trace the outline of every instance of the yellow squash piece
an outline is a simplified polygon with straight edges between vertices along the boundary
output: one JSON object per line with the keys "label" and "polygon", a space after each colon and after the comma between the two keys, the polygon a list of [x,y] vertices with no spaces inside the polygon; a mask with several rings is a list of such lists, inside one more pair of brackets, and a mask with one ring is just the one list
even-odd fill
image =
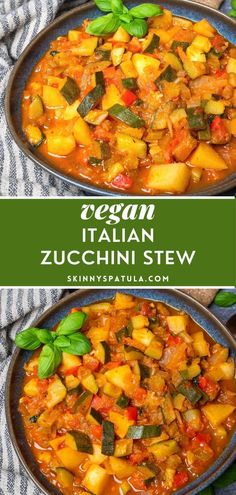
{"label": "yellow squash piece", "polygon": [[107,380],[114,385],[121,388],[122,390],[126,390],[130,385],[132,377],[132,373],[129,365],[123,365],[107,371],[105,374]]}
{"label": "yellow squash piece", "polygon": [[193,334],[192,333],[193,343],[193,347],[196,355],[200,357],[208,356],[210,355],[209,346],[208,342],[205,340],[204,335],[202,331],[200,331]]}
{"label": "yellow squash piece", "polygon": [[172,26],[173,22],[173,17],[171,11],[164,9],[163,11],[163,15],[159,16],[154,16],[150,18],[151,26],[153,28],[161,28],[167,30]]}
{"label": "yellow squash piece", "polygon": [[127,78],[131,78],[131,77],[135,78],[139,75],[138,74],[134,65],[131,60],[126,60],[120,64],[120,67],[122,71],[126,77]]}
{"label": "yellow squash piece", "polygon": [[78,117],[78,118],[75,123],[73,128],[73,132],[75,139],[77,143],[85,146],[89,146],[92,142],[90,129],[87,123],[84,121],[82,117]]}
{"label": "yellow squash piece", "polygon": [[202,410],[204,414],[213,428],[214,428],[220,425],[227,420],[228,417],[234,412],[235,408],[234,406],[227,404],[215,404],[211,403],[206,405],[202,407]]}
{"label": "yellow squash piece", "polygon": [[176,441],[171,439],[171,440],[164,441],[156,443],[152,445],[148,448],[149,452],[150,452],[155,456],[157,460],[162,461],[174,454],[175,454],[180,450]]}
{"label": "yellow squash piece", "polygon": [[230,57],[227,65],[226,68],[227,73],[231,73],[236,74],[236,59],[231,57]]}
{"label": "yellow squash piece", "polygon": [[81,36],[81,32],[77,30],[69,30],[68,33],[68,40],[71,41],[79,41]]}
{"label": "yellow squash piece", "polygon": [[175,163],[169,164],[154,165],[150,167],[147,180],[147,188],[153,189],[165,192],[182,193],[186,190],[189,182],[191,173],[189,167],[184,163]]}
{"label": "yellow squash piece", "polygon": [[94,377],[92,374],[89,375],[83,378],[81,382],[84,388],[89,391],[93,394],[96,394],[98,391],[98,386]]}
{"label": "yellow squash piece", "polygon": [[193,153],[189,161],[192,166],[207,169],[224,170],[228,168],[227,165],[223,159],[215,150],[212,146],[206,143],[201,142]]}

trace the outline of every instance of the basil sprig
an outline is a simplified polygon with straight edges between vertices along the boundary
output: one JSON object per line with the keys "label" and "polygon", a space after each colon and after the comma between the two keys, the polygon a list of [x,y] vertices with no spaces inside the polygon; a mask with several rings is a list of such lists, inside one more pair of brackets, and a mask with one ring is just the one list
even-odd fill
{"label": "basil sprig", "polygon": [[62,351],[75,355],[83,355],[91,351],[91,345],[89,339],[82,333],[78,331],[83,325],[86,320],[87,316],[84,312],[79,311],[71,314],[61,320],[55,333],[47,329],[31,328],[26,329],[16,335],[15,342],[16,346],[22,349],[33,351],[40,347],[43,343],[43,346],[39,356],[38,375],[40,379],[47,378],[54,374],[62,359]]}
{"label": "basil sprig", "polygon": [[232,292],[224,291],[220,291],[216,296],[214,300],[215,304],[222,307],[229,307],[235,304],[236,304],[236,294]]}
{"label": "basil sprig", "polygon": [[127,6],[124,6],[122,0],[95,0],[96,5],[102,12],[109,12],[108,14],[97,18],[94,21],[90,22],[86,28],[86,32],[92,35],[101,36],[115,32],[121,25],[130,35],[140,38],[146,35],[148,28],[146,19],[149,17],[162,15],[163,11],[159,5],[148,3],[139,5],[128,10]]}
{"label": "basil sprig", "polygon": [[232,0],[231,4],[232,8],[229,13],[229,14],[231,17],[235,17],[236,19],[236,0]]}

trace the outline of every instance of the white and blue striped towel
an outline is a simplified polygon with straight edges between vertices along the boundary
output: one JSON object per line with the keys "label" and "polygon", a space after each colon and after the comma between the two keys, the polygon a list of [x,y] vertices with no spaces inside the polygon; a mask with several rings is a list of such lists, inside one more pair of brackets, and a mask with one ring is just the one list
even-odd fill
{"label": "white and blue striped towel", "polygon": [[[60,299],[64,295],[62,290],[52,289],[0,289],[0,495],[42,495],[42,493],[28,477],[24,469],[20,463],[11,443],[6,422],[4,402],[5,400],[5,386],[7,371],[11,358],[14,347],[13,341],[17,332],[32,325],[33,321],[37,318],[48,308]],[[226,489],[216,490],[214,495],[235,495],[236,491],[236,483]]]}

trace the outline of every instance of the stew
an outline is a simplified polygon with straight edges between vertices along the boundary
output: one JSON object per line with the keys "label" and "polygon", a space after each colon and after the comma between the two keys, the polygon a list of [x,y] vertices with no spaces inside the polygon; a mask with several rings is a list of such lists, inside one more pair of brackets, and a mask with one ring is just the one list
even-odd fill
{"label": "stew", "polygon": [[[88,317],[80,330],[91,341],[91,350],[82,357],[63,352],[62,361],[54,374],[45,379],[38,378],[39,350],[35,351],[25,366],[25,377],[19,407],[24,423],[27,439],[41,470],[51,483],[59,487],[64,495],[105,495],[109,493],[124,495],[139,492],[151,495],[167,495],[190,482],[206,470],[219,456],[228,443],[235,428],[236,416],[236,392],[235,365],[228,349],[215,342],[185,313],[166,306],[162,303],[140,299],[118,292],[114,299],[81,308],[73,308],[72,313],[83,311]],[[53,329],[56,335],[58,325]]]}
{"label": "stew", "polygon": [[22,101],[23,129],[27,139],[54,167],[67,175],[101,187],[138,194],[181,194],[196,191],[214,183],[236,171],[236,49],[204,19],[195,23],[185,19],[174,17],[170,11],[163,9],[163,15],[149,18],[147,35],[141,39],[130,36],[121,26],[114,35],[94,36],[86,33],[87,19],[79,29],[74,29],[52,42],[48,50],[34,68],[25,88]]}

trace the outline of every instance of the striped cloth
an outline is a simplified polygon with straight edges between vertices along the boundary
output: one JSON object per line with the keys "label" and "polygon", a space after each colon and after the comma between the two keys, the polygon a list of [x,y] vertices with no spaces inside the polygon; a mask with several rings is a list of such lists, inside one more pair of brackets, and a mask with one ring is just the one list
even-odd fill
{"label": "striped cloth", "polygon": [[[16,455],[9,436],[6,421],[4,404],[5,392],[5,385],[7,372],[14,346],[13,341],[18,331],[31,326],[32,322],[37,318],[48,308],[60,299],[64,294],[62,290],[52,289],[2,289],[0,292],[0,391],[0,489],[0,495],[42,495],[42,493],[27,476]],[[226,489],[216,490],[216,495],[235,495],[236,491],[236,483]]]}

